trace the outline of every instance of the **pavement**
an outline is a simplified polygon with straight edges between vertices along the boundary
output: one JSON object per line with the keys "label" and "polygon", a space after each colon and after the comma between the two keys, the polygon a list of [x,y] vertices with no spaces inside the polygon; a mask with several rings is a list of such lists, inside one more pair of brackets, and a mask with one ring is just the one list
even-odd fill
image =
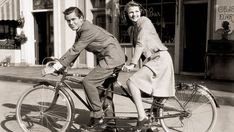
{"label": "pavement", "polygon": [[[190,83],[195,82],[203,85],[207,87],[214,95],[219,105],[225,105],[234,106],[234,81],[226,80],[218,80],[206,79],[202,76],[181,75],[175,75],[176,82],[185,82]],[[48,76],[42,77],[41,72],[43,66],[9,66],[7,67],[0,67],[0,80],[7,81],[19,82],[30,83],[36,83],[44,80],[51,81],[55,81],[59,80],[60,77],[52,76]],[[130,72],[120,72],[119,77],[118,79],[121,84],[126,86],[126,81],[128,77],[132,75],[134,71]],[[91,69],[85,68],[74,68],[69,70],[70,73],[77,74],[85,74],[89,73]]]}

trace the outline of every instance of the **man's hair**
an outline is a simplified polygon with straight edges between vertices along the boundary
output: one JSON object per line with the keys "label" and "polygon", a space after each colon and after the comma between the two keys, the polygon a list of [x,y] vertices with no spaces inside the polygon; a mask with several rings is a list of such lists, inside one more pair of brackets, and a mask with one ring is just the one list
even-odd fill
{"label": "man's hair", "polygon": [[70,14],[74,12],[75,12],[76,16],[80,18],[80,17],[84,17],[83,13],[79,8],[75,7],[70,7],[66,9],[63,13],[65,16]]}

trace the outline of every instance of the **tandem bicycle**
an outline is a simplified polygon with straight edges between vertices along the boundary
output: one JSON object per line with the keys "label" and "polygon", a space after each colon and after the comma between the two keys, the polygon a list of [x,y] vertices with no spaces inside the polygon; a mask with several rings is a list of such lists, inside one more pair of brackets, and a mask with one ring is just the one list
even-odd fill
{"label": "tandem bicycle", "polygon": [[[34,85],[33,87],[25,91],[18,100],[16,110],[16,115],[18,123],[23,131],[28,132],[69,132],[74,121],[75,107],[71,93],[73,93],[88,110],[92,110],[92,108],[87,101],[81,97],[81,93],[75,91],[73,87],[69,84],[72,83],[78,84],[82,83],[80,79],[75,78],[72,73],[70,75],[67,69],[59,72],[61,79],[55,83],[44,81]],[[211,132],[215,125],[217,117],[217,107],[219,107],[214,96],[207,87],[197,83],[181,83],[176,83],[176,96],[164,98],[165,97],[153,97],[149,95],[147,98],[143,98],[143,102],[149,105],[150,107],[145,109],[150,122],[142,131],[153,132],[157,132],[159,127],[166,132],[192,132],[199,128],[199,132]],[[105,103],[109,95],[118,95],[128,99],[134,103],[130,94],[126,88],[118,81],[118,75],[121,70],[117,70],[108,78],[107,85],[98,88],[104,95],[102,98],[104,112],[111,107],[113,112],[112,116],[108,116],[104,114],[104,121],[101,126],[97,125],[93,129],[98,129],[103,126],[113,128],[114,131],[121,131],[122,126],[118,126],[117,120],[136,120],[138,117],[122,116],[118,116],[114,108],[115,103],[112,99],[112,103]],[[49,66],[55,62],[51,61],[45,66]],[[127,111],[122,113],[126,115],[130,115]],[[130,128],[134,126],[126,126]]]}

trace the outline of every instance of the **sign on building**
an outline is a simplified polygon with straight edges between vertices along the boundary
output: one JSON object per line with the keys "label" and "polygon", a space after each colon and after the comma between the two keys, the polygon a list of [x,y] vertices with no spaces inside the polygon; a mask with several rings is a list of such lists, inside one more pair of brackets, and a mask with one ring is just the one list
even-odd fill
{"label": "sign on building", "polygon": [[215,30],[219,30],[218,29],[222,28],[222,23],[225,21],[229,22],[230,29],[231,31],[234,30],[234,1],[232,0],[217,0],[216,7],[216,23]]}

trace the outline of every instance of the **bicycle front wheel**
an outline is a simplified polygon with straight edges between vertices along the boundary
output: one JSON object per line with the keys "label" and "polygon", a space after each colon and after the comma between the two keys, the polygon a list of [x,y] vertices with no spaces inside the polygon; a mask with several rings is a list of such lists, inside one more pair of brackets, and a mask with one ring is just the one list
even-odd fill
{"label": "bicycle front wheel", "polygon": [[213,98],[212,97],[206,90],[202,88],[198,85],[186,85],[184,84],[183,86],[177,87],[176,96],[175,98],[169,98],[166,100],[164,100],[164,108],[160,109],[160,116],[162,117],[160,121],[162,125],[162,126],[166,132],[192,132],[196,131],[203,132],[211,132],[214,127],[217,117],[217,112],[216,105]]}
{"label": "bicycle front wheel", "polygon": [[[42,85],[38,85],[33,88],[30,89],[25,92],[18,101],[16,110],[16,114],[17,120],[21,128],[26,132],[52,132],[50,131],[57,132],[65,132],[67,128],[69,128],[72,120],[73,118],[72,113],[72,105],[70,101],[69,100],[67,93],[63,92],[64,91],[59,90],[57,95],[53,86]],[[56,97],[57,101],[52,101],[56,99],[53,97]]]}

